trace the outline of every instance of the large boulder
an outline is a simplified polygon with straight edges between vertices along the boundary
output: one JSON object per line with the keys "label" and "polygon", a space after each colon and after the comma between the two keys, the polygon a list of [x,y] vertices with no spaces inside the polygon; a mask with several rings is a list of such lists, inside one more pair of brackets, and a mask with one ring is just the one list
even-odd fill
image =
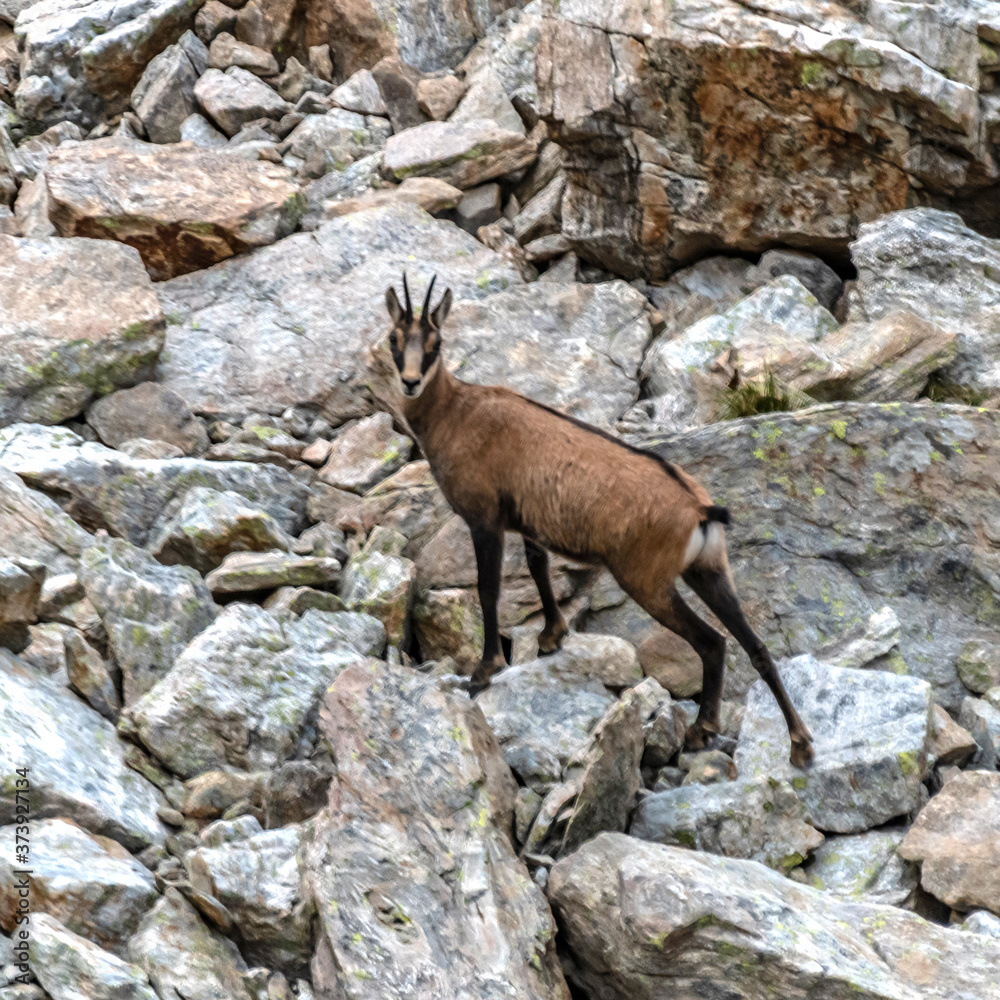
{"label": "large boulder", "polygon": [[320,715],[337,767],[328,808],[318,815],[306,858],[307,881],[319,917],[319,937],[312,965],[312,982],[321,996],[348,993],[357,998],[429,1000],[441,997],[519,996],[529,1000],[569,1000],[552,941],[555,927],[543,896],[514,854],[509,840],[515,785],[481,713],[464,695],[445,691],[413,671],[374,664],[344,670],[327,695]]}
{"label": "large boulder", "polygon": [[15,95],[19,114],[47,125],[68,119],[87,129],[126,108],[129,95],[148,62],[192,26],[194,17],[204,0],[145,0],[123,5],[111,0],[49,0],[28,5],[18,17],[15,30],[21,52],[21,80]]}
{"label": "large boulder", "polygon": [[96,401],[87,411],[87,422],[97,433],[102,442],[113,448],[119,448],[127,441],[138,438],[173,444],[185,454],[200,454],[208,449],[209,441],[204,426],[193,414],[182,398],[153,382],[145,382],[133,388],[117,391]]}
{"label": "large boulder", "polygon": [[782,663],[780,671],[787,692],[813,737],[817,759],[807,771],[793,767],[788,761],[787,725],[768,686],[759,680],[749,692],[735,759],[742,777],[789,780],[807,807],[813,823],[822,830],[846,833],[866,830],[916,810],[920,806],[931,708],[930,687],[926,681],[878,670],[867,671],[833,667],[806,656]]}
{"label": "large boulder", "polygon": [[181,653],[169,674],[129,709],[129,714],[143,743],[173,771],[186,779],[209,769],[231,767],[245,770],[274,768],[296,755],[301,743],[308,743],[311,717],[322,694],[344,667],[365,662],[366,657],[346,640],[333,617],[324,612],[309,610],[300,618],[274,615],[256,606],[236,603],[231,605]]}
{"label": "large boulder", "polygon": [[[537,57],[539,111],[566,152],[567,192],[563,204],[563,229],[581,255],[623,274],[659,277],[713,247],[755,252],[780,244],[844,253],[859,224],[905,206],[910,199],[956,196],[988,219],[995,204],[996,169],[988,142],[978,140],[988,109],[978,98],[976,19],[956,3],[947,17],[921,31],[892,4],[855,5],[829,15],[812,4],[748,9],[737,0],[690,0],[651,6],[636,0],[605,6],[585,0],[546,0]],[[987,13],[981,17],[986,37],[996,37]],[[878,12],[894,10],[890,25],[879,22]]]}
{"label": "large boulder", "polygon": [[323,224],[315,232],[292,235],[274,246],[161,285],[158,290],[166,312],[177,322],[168,328],[169,353],[159,368],[160,379],[197,409],[265,410],[274,405],[313,404],[337,424],[372,412],[366,351],[384,339],[389,327],[383,298],[387,285],[398,284],[405,267],[417,296],[436,270],[458,300],[485,297],[521,280],[513,269],[472,237],[448,223],[436,221],[414,206],[400,205],[348,215]]}
{"label": "large boulder", "polygon": [[181,142],[164,146],[137,144],[124,148],[112,137],[55,151],[50,157],[46,172],[50,217],[60,236],[79,236],[115,240],[137,248],[150,275],[157,281],[205,268],[232,255],[275,242],[295,229],[305,205],[286,167],[231,155]]}
{"label": "large boulder", "polygon": [[0,234],[0,426],[20,421],[56,424],[79,414],[93,397],[148,379],[163,345],[165,324],[162,310],[136,251],[128,247],[93,240],[21,239]]}
{"label": "large boulder", "polygon": [[[658,450],[705,484],[716,503],[727,504],[735,516],[727,538],[734,575],[748,616],[776,656],[832,651],[863,636],[874,613],[888,606],[899,620],[898,648],[885,662],[931,682],[935,701],[956,714],[966,693],[955,666],[970,638],[999,645],[996,523],[1000,520],[1000,500],[991,484],[1000,478],[1000,416],[970,407],[917,404],[835,404],[714,425],[684,434],[647,434],[629,440]],[[730,657],[729,692],[742,693],[755,676],[741,650]],[[615,631],[605,619],[597,621],[598,631]]]}
{"label": "large boulder", "polygon": [[208,69],[200,78],[194,88],[194,96],[208,117],[227,135],[232,136],[239,132],[244,124],[264,118],[279,119],[292,108],[270,87],[247,70],[234,65],[225,72],[215,69]]}
{"label": "large boulder", "polygon": [[208,52],[203,43],[189,30],[173,45],[169,46],[151,60],[129,98],[131,105],[142,122],[149,140],[156,143],[176,143],[183,139],[181,127],[187,118],[198,110],[194,95],[194,86],[207,67]]}
{"label": "large boulder", "polygon": [[157,818],[156,810],[167,803],[153,785],[126,765],[125,749],[112,725],[65,688],[60,688],[5,651],[0,649],[0,771],[5,776],[0,787],[0,824],[14,823],[18,785],[15,769],[28,766],[33,817],[37,820],[53,817],[67,817],[91,832],[113,838],[134,851],[164,840],[167,832]]}
{"label": "large boulder", "polygon": [[679,997],[725,997],[729,1000],[758,1000],[767,990],[787,1000],[848,1000],[860,996],[877,1000],[948,1000],[995,997],[1000,941],[936,925],[895,907],[842,902],[818,890],[802,886],[757,863],[639,841],[623,835],[605,833],[553,866],[547,891],[560,924],[561,940],[569,958],[570,978],[583,994],[608,1000],[668,1000]]}
{"label": "large boulder", "polygon": [[307,488],[290,473],[273,465],[244,462],[218,462],[196,459],[135,459],[96,443],[87,442],[68,429],[19,424],[0,431],[0,446],[4,454],[4,464],[29,484],[64,497],[64,507],[79,520],[93,527],[103,527],[137,545],[143,545],[177,514],[188,491],[195,486],[234,492],[269,514],[288,533],[297,534],[306,527]]}

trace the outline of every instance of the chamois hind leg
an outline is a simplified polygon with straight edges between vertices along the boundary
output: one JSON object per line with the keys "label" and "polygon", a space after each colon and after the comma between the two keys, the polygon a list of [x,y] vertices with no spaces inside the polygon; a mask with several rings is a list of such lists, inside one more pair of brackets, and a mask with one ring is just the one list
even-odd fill
{"label": "chamois hind leg", "polygon": [[544,628],[538,637],[538,650],[540,655],[551,654],[560,649],[564,638],[568,632],[568,627],[561,613],[553,593],[549,573],[549,556],[546,550],[525,536],[524,541],[527,564],[540,596],[545,620]]}
{"label": "chamois hind leg", "polygon": [[685,734],[685,746],[691,749],[702,749],[711,737],[720,731],[719,716],[725,653],[725,638],[699,617],[684,601],[672,585],[665,596],[639,602],[658,622],[677,634],[691,645],[702,660],[703,670],[702,696],[698,716]]}
{"label": "chamois hind leg", "polygon": [[792,704],[781,681],[771,655],[766,646],[754,632],[746,619],[738,600],[727,566],[716,567],[700,566],[695,564],[682,573],[683,579],[714,613],[747,653],[754,667],[771,690],[785,718],[791,741],[791,763],[798,767],[807,767],[814,758],[811,735]]}
{"label": "chamois hind leg", "polygon": [[500,592],[504,533],[479,526],[470,525],[477,563],[479,596],[482,610],[484,630],[484,643],[482,659],[472,676],[470,683],[470,693],[476,693],[489,685],[491,676],[504,668],[507,664],[502,649],[499,632],[497,607]]}

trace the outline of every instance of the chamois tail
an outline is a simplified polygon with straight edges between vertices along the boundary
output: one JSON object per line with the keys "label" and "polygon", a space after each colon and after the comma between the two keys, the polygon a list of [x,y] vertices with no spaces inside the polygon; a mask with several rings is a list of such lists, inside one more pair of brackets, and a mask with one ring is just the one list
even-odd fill
{"label": "chamois tail", "polygon": [[731,515],[727,507],[716,505],[711,505],[706,508],[705,513],[705,521],[719,523],[723,525],[729,525],[731,522]]}

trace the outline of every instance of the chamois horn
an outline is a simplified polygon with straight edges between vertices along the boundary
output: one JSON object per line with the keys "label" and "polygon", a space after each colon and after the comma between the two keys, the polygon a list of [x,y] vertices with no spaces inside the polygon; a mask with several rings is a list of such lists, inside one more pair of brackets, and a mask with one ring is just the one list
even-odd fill
{"label": "chamois horn", "polygon": [[408,323],[413,321],[413,311],[410,294],[408,286],[406,273],[404,270],[403,275],[403,282],[405,301],[405,318]]}
{"label": "chamois horn", "polygon": [[427,290],[424,302],[422,307],[421,324],[424,328],[430,328],[431,298],[432,292],[436,279],[436,273],[432,278]]}

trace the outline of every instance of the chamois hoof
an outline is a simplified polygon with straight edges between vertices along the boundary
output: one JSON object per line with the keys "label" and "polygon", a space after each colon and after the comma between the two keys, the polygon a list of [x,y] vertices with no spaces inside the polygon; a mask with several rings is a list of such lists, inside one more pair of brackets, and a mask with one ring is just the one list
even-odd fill
{"label": "chamois hoof", "polygon": [[537,641],[539,657],[553,654],[557,652],[562,648],[563,642],[568,632],[568,628],[563,627],[561,630],[555,630],[551,632],[543,631],[539,636]]}
{"label": "chamois hoof", "polygon": [[793,741],[791,745],[790,761],[793,766],[804,769],[810,767],[814,761],[815,753],[811,742],[807,740],[798,742]]}
{"label": "chamois hoof", "polygon": [[685,748],[691,750],[700,750],[705,748],[718,730],[712,724],[697,720],[686,730],[684,744]]}
{"label": "chamois hoof", "polygon": [[492,676],[499,672],[507,665],[505,660],[499,663],[489,661],[481,661],[471,676],[468,688],[469,696],[473,697],[490,686]]}

